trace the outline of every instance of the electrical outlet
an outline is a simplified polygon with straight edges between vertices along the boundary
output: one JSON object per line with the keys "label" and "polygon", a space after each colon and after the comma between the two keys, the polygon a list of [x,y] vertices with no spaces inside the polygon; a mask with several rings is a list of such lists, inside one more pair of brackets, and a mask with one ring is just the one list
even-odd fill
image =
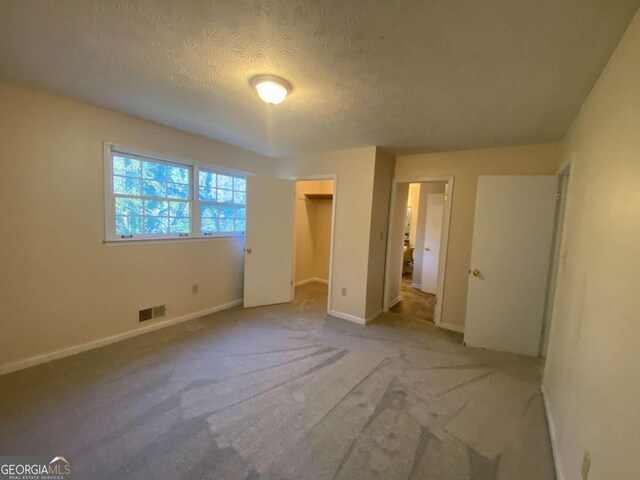
{"label": "electrical outlet", "polygon": [[347,290],[344,286],[341,291],[342,296],[347,296]]}
{"label": "electrical outlet", "polygon": [[194,284],[193,286],[192,284],[192,294],[198,294],[199,292],[199,288],[198,284]]}
{"label": "electrical outlet", "polygon": [[587,450],[585,450],[583,457],[581,470],[582,480],[587,480],[588,478],[591,463],[590,452]]}

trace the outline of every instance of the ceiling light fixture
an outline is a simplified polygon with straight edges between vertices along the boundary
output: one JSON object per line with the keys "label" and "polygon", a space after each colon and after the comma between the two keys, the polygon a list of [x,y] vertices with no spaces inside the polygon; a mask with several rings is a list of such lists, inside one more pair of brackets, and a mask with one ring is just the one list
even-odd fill
{"label": "ceiling light fixture", "polygon": [[290,83],[282,78],[272,75],[257,75],[252,77],[249,81],[250,86],[255,89],[260,98],[266,103],[274,105],[282,103],[288,94],[292,92],[292,87]]}

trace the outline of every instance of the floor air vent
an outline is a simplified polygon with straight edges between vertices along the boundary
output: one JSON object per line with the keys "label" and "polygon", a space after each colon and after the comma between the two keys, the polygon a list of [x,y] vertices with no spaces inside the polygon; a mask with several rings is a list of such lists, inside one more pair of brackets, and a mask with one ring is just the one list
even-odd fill
{"label": "floor air vent", "polygon": [[143,309],[139,311],[139,322],[141,322],[149,320],[153,318],[153,309],[151,308],[146,308],[148,309]]}
{"label": "floor air vent", "polygon": [[139,322],[147,321],[154,318],[159,317],[165,316],[166,312],[166,305],[161,305],[150,308],[139,310]]}

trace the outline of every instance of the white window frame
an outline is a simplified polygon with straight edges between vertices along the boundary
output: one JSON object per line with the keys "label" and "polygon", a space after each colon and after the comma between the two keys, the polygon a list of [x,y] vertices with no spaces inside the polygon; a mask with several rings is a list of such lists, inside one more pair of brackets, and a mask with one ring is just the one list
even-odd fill
{"label": "white window frame", "polygon": [[[200,163],[189,160],[168,157],[164,155],[140,150],[135,148],[104,142],[104,188],[105,210],[105,243],[118,243],[122,242],[179,240],[223,238],[230,237],[244,237],[244,232],[219,232],[202,234],[201,229],[200,209],[201,203],[199,197],[199,173],[201,169],[211,172],[243,177],[255,174],[250,172],[222,167],[206,163]],[[191,178],[190,188],[191,192],[190,198],[186,200],[174,199],[178,201],[186,201],[190,203],[190,231],[187,235],[178,233],[160,234],[145,234],[129,236],[116,235],[115,230],[115,195],[113,191],[113,156],[118,154],[141,160],[148,160],[175,165],[189,167]]]}

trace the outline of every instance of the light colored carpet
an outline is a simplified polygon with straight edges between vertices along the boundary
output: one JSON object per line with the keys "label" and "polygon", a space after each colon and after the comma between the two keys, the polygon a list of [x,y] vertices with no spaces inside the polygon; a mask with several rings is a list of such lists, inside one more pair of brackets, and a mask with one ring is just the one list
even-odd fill
{"label": "light colored carpet", "polygon": [[392,312],[381,317],[367,328],[325,316],[326,286],[310,284],[300,288],[293,304],[251,309],[233,309],[54,362],[0,377],[0,455],[65,455],[78,479],[297,479],[474,479],[543,480],[555,478],[542,400],[539,392],[542,364],[536,359],[465,348],[459,335],[445,332],[424,321],[413,321]]}

